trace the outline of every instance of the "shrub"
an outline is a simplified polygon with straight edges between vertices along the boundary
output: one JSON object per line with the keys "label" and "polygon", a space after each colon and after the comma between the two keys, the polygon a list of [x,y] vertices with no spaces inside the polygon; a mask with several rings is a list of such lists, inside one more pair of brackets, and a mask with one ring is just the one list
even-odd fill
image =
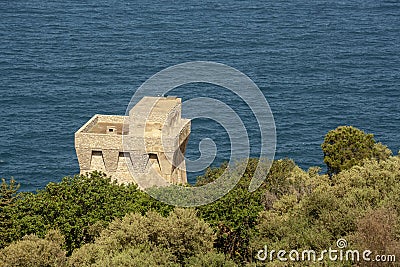
{"label": "shrub", "polygon": [[[171,263],[183,263],[186,259],[195,255],[203,254],[213,250],[213,242],[215,238],[209,225],[197,217],[195,211],[191,209],[184,209],[176,208],[167,218],[163,217],[157,213],[153,212],[149,212],[144,216],[132,213],[125,216],[122,220],[118,219],[114,220],[100,235],[93,244],[87,244],[79,249],[75,250],[69,260],[70,266],[88,266],[116,260],[122,260],[123,255],[135,255],[141,250],[150,255],[154,256],[158,253],[163,254]],[[155,260],[152,264],[158,263]],[[170,250],[170,254],[165,252]],[[120,255],[116,258],[115,259],[115,255]]]}
{"label": "shrub", "polygon": [[147,244],[142,244],[129,247],[121,251],[116,251],[115,253],[109,254],[105,257],[103,257],[89,265],[84,265],[76,264],[72,265],[82,267],[86,266],[99,267],[113,267],[117,266],[136,267],[140,267],[144,266],[149,267],[156,267],[160,266],[171,267],[180,267],[181,265],[175,262],[175,256],[168,249],[151,246]]}
{"label": "shrub", "polygon": [[208,252],[210,253],[196,255],[186,260],[186,262],[185,266],[190,267],[234,267],[238,266],[231,260],[228,260],[226,256],[224,254],[220,253],[212,252]]}
{"label": "shrub", "polygon": [[394,254],[400,250],[400,240],[396,236],[397,224],[399,219],[396,213],[393,209],[382,207],[369,212],[363,217],[357,221],[357,230],[354,235],[353,238],[357,245],[362,249],[368,249],[377,254],[385,255]]}
{"label": "shrub", "polygon": [[20,185],[16,183],[14,179],[11,179],[9,183],[3,178],[0,187],[0,248],[4,247],[4,246],[12,241],[12,239],[8,233],[8,229],[12,226],[12,220],[7,210],[15,205],[15,203],[19,196],[18,191]]}
{"label": "shrub", "polygon": [[34,235],[29,235],[24,237],[23,240],[13,243],[7,247],[0,250],[0,260],[1,266],[8,267],[20,266],[21,267],[28,267],[35,266],[39,267],[62,266],[66,266],[66,252],[61,248],[63,241],[62,235],[57,231],[49,231],[44,240]]}
{"label": "shrub", "polygon": [[336,174],[343,170],[350,169],[352,166],[360,164],[364,159],[371,158],[375,158],[379,160],[385,160],[391,155],[391,151],[380,143],[377,144],[374,139],[373,134],[367,134],[361,130],[351,126],[339,126],[339,127],[328,132],[325,136],[324,141],[321,146],[324,154],[324,161],[327,166],[329,175]]}
{"label": "shrub", "polygon": [[5,208],[5,212],[11,216],[12,224],[7,227],[0,228],[0,233],[7,236],[7,240],[17,240],[26,235],[35,234],[40,237],[44,236],[48,229],[58,228],[65,237],[65,247],[69,254],[84,243],[92,242],[104,227],[115,218],[122,218],[126,213],[133,212],[143,214],[150,210],[155,210],[164,215],[168,214],[172,207],[153,199],[139,189],[134,184],[126,185],[121,185],[111,182],[111,178],[107,177],[102,173],[94,172],[87,175],[79,175],[72,177],[66,177],[59,183],[49,183],[44,190],[40,190],[35,194],[31,193],[25,194],[12,205]]}

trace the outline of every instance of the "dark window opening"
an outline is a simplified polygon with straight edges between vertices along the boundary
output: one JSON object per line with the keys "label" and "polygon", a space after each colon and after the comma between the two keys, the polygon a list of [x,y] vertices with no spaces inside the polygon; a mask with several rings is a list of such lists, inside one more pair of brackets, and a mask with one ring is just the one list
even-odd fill
{"label": "dark window opening", "polygon": [[92,156],[102,156],[102,151],[92,151]]}

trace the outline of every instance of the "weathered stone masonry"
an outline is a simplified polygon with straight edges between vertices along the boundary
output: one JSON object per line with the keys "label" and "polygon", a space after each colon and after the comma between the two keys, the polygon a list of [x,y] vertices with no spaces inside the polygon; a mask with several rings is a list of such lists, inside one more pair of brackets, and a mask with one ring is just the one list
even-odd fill
{"label": "weathered stone masonry", "polygon": [[[184,155],[190,132],[191,120],[181,118],[181,99],[174,97],[143,97],[130,111],[128,116],[102,115],[95,115],[75,133],[75,146],[81,174],[96,170],[104,172],[120,183],[140,182],[141,187],[145,188],[155,185],[180,184],[187,183],[186,170]],[[156,176],[164,178],[161,182]]]}

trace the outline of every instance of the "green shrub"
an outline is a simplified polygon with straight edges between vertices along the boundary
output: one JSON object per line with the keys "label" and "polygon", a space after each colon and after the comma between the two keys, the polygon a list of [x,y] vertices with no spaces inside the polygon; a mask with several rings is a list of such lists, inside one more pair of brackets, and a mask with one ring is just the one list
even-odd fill
{"label": "green shrub", "polygon": [[[186,259],[196,255],[203,254],[213,250],[213,242],[215,238],[209,225],[197,217],[195,211],[191,209],[183,209],[177,208],[167,217],[163,217],[157,213],[153,212],[149,212],[144,216],[132,213],[125,216],[122,220],[118,219],[114,220],[100,235],[93,244],[86,244],[79,249],[75,250],[69,260],[70,266],[89,266],[92,264],[99,266],[103,263],[116,260],[122,261],[123,255],[131,255],[132,262],[137,262],[132,255],[136,255],[141,249],[154,258],[158,252],[162,254],[169,260],[163,263],[183,263]],[[160,263],[155,261],[152,264]],[[115,255],[119,255],[116,259]],[[166,253],[168,250],[170,254]]]}
{"label": "green shrub", "polygon": [[185,266],[190,267],[236,267],[237,265],[232,260],[228,260],[226,256],[224,254],[220,253],[212,252],[208,252],[210,253],[203,254],[199,254],[190,258],[186,260],[185,265]]}
{"label": "green shrub", "polygon": [[14,179],[11,179],[9,183],[3,178],[0,187],[0,249],[12,241],[12,239],[8,233],[8,229],[12,226],[12,220],[10,214],[7,210],[13,207],[15,203],[19,196],[18,191],[20,185],[16,183]]}
{"label": "green shrub", "polygon": [[[87,266],[96,267],[114,267],[118,266],[135,267],[140,267],[144,266],[153,267],[163,266],[174,267],[180,267],[181,265],[175,262],[176,260],[175,256],[168,249],[152,246],[148,244],[140,244],[126,247],[125,249],[104,255],[102,257],[95,259],[91,262],[78,261],[78,260],[75,256],[74,261],[70,260],[70,266],[76,266],[83,267]],[[84,259],[90,257],[86,254],[80,254]],[[89,253],[92,251],[87,251],[85,252]],[[92,248],[96,248],[94,245]]]}
{"label": "green shrub", "polygon": [[101,173],[95,172],[87,175],[79,175],[72,177],[66,177],[59,183],[49,183],[44,190],[40,190],[35,194],[31,193],[25,194],[12,205],[5,208],[5,212],[10,215],[11,225],[0,228],[1,235],[6,236],[6,240],[17,240],[26,235],[35,234],[40,237],[44,236],[48,229],[57,228],[66,238],[65,247],[69,254],[84,243],[92,242],[104,227],[115,218],[122,218],[126,213],[133,212],[143,214],[150,210],[155,210],[164,215],[168,214],[172,207],[153,199],[133,185],[119,185],[112,182],[110,178]]}
{"label": "green shrub", "polygon": [[[353,127],[342,126],[328,133],[322,146],[329,174],[320,175],[320,168],[312,167],[306,172],[289,159],[274,160],[263,184],[255,192],[248,192],[249,185],[259,160],[254,158],[236,164],[247,167],[243,176],[229,193],[212,203],[192,209],[173,208],[153,199],[133,185],[117,185],[102,173],[95,172],[84,176],[65,177],[61,183],[51,183],[35,194],[17,192],[18,187],[14,181],[7,183],[3,180],[0,190],[0,247],[10,245],[0,250],[0,266],[65,266],[132,266],[237,266],[286,266],[288,262],[261,262],[256,260],[255,254],[266,245],[272,249],[298,250],[309,249],[320,251],[334,246],[339,238],[346,238],[351,248],[366,248],[393,254],[400,250],[400,156],[393,157],[387,147],[374,141],[373,137]],[[224,164],[219,168],[210,168],[198,179],[197,187],[212,182],[219,178],[228,165]],[[351,263],[323,261],[314,266],[350,266]],[[228,179],[237,177],[231,166]],[[49,229],[59,229],[66,239],[58,233]],[[176,192],[169,197],[175,198],[181,192]],[[290,264],[301,267],[304,262]],[[10,244],[14,240],[21,240]]]}
{"label": "green shrub", "polygon": [[372,134],[367,134],[361,130],[351,126],[339,126],[339,127],[328,132],[325,136],[324,141],[321,146],[324,154],[324,162],[326,163],[329,175],[336,174],[343,170],[350,169],[352,166],[360,164],[364,159],[375,158],[379,160],[385,160],[391,155],[391,151],[385,146],[380,143],[376,143]]}
{"label": "green shrub", "polygon": [[21,241],[18,241],[0,250],[0,263],[5,267],[9,266],[10,267],[18,266],[23,267],[53,267],[66,266],[66,252],[61,247],[64,240],[61,234],[57,231],[49,231],[44,240],[34,235],[25,236]]}

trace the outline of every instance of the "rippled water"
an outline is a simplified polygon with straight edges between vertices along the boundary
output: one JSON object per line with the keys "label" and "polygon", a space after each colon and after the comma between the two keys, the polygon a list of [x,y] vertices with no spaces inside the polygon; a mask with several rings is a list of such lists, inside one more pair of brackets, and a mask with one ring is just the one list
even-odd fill
{"label": "rippled water", "polygon": [[[268,100],[275,117],[277,132],[277,158],[290,157],[304,168],[315,165],[323,166],[320,144],[326,132],[340,125],[352,125],[375,134],[376,139],[389,146],[396,154],[399,149],[400,97],[400,1],[300,1],[221,1],[217,3],[196,1],[182,2],[154,1],[121,2],[113,1],[33,1],[0,1],[0,102],[0,176],[7,177],[14,176],[22,185],[22,190],[33,190],[44,187],[49,181],[59,181],[64,175],[73,175],[79,171],[74,148],[74,132],[94,114],[123,114],[132,95],[138,86],[153,74],[171,65],[194,60],[215,61],[229,65],[247,74],[261,89]],[[248,114],[246,106],[231,95],[215,88],[201,86],[177,88],[174,93],[186,99],[202,95],[219,97],[233,104],[238,113],[242,115],[252,137],[252,154],[257,155],[259,133],[253,117]],[[229,144],[226,134],[217,124],[207,120],[196,120],[193,124],[187,155],[192,158],[198,157],[198,141],[205,137],[214,138],[218,146],[217,165],[229,156]]]}

